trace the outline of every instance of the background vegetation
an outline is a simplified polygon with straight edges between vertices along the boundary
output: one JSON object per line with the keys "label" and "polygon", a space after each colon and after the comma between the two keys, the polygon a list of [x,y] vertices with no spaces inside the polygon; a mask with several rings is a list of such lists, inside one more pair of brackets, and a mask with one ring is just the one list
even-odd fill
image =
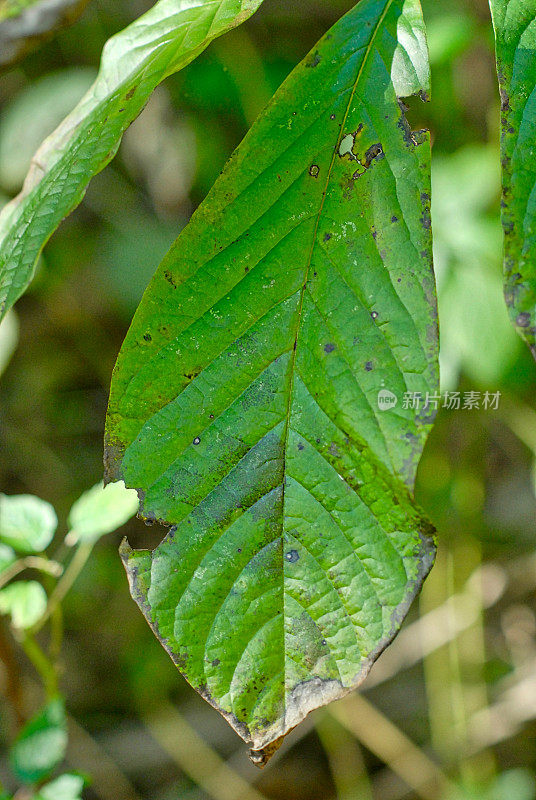
{"label": "background vegetation", "polygon": [[[510,327],[502,299],[499,206],[499,105],[492,51],[492,32],[486,0],[424,0],[433,74],[433,102],[426,106],[415,100],[409,113],[413,128],[430,127],[433,138],[433,217],[442,337],[442,391],[502,392],[498,410],[441,410],[420,466],[417,497],[439,530],[439,559],[401,634],[373,669],[361,693],[315,714],[294,733],[262,774],[249,764],[242,743],[221,718],[180,677],[131,600],[116,548],[124,534],[135,547],[155,546],[163,532],[134,520],[100,541],[65,602],[61,685],[67,697],[70,735],[66,765],[93,776],[86,800],[178,800],[288,798],[295,800],[395,800],[402,797],[441,800],[533,800],[536,796],[536,564],[535,539],[536,367]],[[266,0],[258,14],[242,27],[214,43],[203,56],[160,88],[126,136],[115,161],[93,181],[82,205],[62,226],[44,251],[37,278],[0,331],[0,359],[17,346],[0,379],[1,489],[8,494],[33,493],[53,503],[59,514],[58,542],[67,530],[67,514],[77,497],[102,477],[102,434],[111,370],[130,319],[153,270],[277,86],[324,32],[351,4],[350,0],[284,2]],[[94,78],[103,42],[151,5],[141,0],[91,0],[82,18],[0,75],[0,192],[4,200],[18,192],[35,148],[71,108]],[[12,639],[5,617],[0,637],[1,737],[0,776],[9,792],[15,789],[5,753],[21,723],[43,703],[33,667]]]}

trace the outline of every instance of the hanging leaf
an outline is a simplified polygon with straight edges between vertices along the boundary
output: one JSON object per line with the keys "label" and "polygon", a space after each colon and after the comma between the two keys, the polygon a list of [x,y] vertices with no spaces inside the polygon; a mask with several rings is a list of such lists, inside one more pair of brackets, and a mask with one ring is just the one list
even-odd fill
{"label": "hanging leaf", "polygon": [[501,152],[503,176],[502,220],[505,244],[504,251],[505,296],[511,320],[536,357],[536,99],[536,0],[490,0],[496,41],[497,65],[501,98]]}
{"label": "hanging leaf", "polygon": [[213,39],[241,23],[257,9],[263,0],[160,0],[152,9],[106,44],[98,77],[76,108],[46,140],[35,155],[22,191],[0,214],[0,319],[25,290],[32,278],[39,253],[61,221],[81,202],[90,179],[113,158],[125,130],[141,111],[155,87],[166,77],[182,68],[199,55]]}
{"label": "hanging leaf", "polygon": [[58,520],[53,506],[47,502],[33,495],[16,495],[10,496],[0,494],[0,540],[8,544],[18,551],[24,553],[32,553],[44,550],[51,542],[57,527]]}
{"label": "hanging leaf", "polygon": [[67,744],[67,728],[63,701],[59,697],[50,701],[34,718],[30,720],[20,733],[11,750],[11,765],[16,776],[25,783],[31,784],[45,779],[64,758]]}
{"label": "hanging leaf", "polygon": [[[121,548],[133,595],[156,634],[185,677],[253,747],[256,763],[264,763],[283,736],[313,709],[343,695],[361,683],[374,660],[392,639],[434,559],[432,531],[411,497],[417,464],[434,416],[431,398],[437,390],[437,334],[429,207],[430,144],[428,131],[411,132],[400,97],[428,93],[429,75],[423,23],[418,0],[364,0],[333,27],[280,88],[158,270],[137,312],[114,370],[107,425],[107,478],[141,490],[143,516],[174,526],[154,553]],[[403,395],[422,394],[420,411]]]}

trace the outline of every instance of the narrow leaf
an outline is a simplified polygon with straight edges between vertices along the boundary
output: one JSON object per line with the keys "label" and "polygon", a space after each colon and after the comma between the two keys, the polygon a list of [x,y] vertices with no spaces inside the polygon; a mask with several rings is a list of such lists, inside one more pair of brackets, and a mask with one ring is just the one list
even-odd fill
{"label": "narrow leaf", "polygon": [[263,0],[161,0],[152,9],[123,31],[108,41],[103,51],[102,64],[96,81],[73,111],[37,151],[22,191],[0,214],[0,318],[25,290],[32,278],[39,253],[60,222],[80,203],[91,178],[113,158],[125,130],[141,111],[154,88],[167,76],[181,69],[201,53],[213,39],[241,23],[257,9]]}
{"label": "narrow leaf", "polygon": [[490,0],[496,41],[497,65],[501,98],[501,152],[503,176],[502,222],[504,231],[504,255],[505,297],[511,320],[519,333],[536,357],[536,91],[536,0]]}
{"label": "narrow leaf", "polygon": [[18,778],[25,783],[31,784],[45,779],[64,758],[67,742],[67,729],[63,702],[59,697],[48,703],[23,729],[15,742],[11,751],[11,762],[13,770]]}
{"label": "narrow leaf", "polygon": [[410,496],[418,461],[434,415],[432,403],[420,413],[403,400],[405,392],[433,395],[437,390],[437,335],[429,208],[430,134],[410,131],[399,97],[428,91],[428,64],[419,0],[364,0],[333,27],[280,88],[158,270],[137,312],[114,370],[107,426],[107,475],[142,491],[142,515],[174,526],[154,553],[121,547],[133,594],[152,628],[185,677],[253,747],[256,763],[264,763],[283,736],[313,709],[342,696],[362,682],[374,660],[394,636],[434,557],[432,530]]}
{"label": "narrow leaf", "polygon": [[19,495],[9,496],[0,494],[0,540],[10,545],[16,550],[23,553],[39,552],[45,549],[51,542],[57,527],[57,517],[53,506],[47,502],[33,495]]}
{"label": "narrow leaf", "polygon": [[130,519],[138,511],[138,500],[136,492],[130,489],[126,489],[122,481],[104,487],[101,482],[86,492],[75,502],[70,511],[68,521],[71,530],[68,535],[69,544],[73,544],[79,541],[95,541],[103,535],[114,531]]}

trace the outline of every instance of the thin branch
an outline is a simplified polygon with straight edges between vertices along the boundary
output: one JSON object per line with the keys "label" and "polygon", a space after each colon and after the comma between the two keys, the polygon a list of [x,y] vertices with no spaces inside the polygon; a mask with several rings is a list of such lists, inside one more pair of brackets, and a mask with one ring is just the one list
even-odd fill
{"label": "thin branch", "polygon": [[181,713],[168,702],[158,713],[142,713],[142,719],[152,736],[183,772],[188,775],[202,789],[215,800],[266,800],[266,797],[251,785],[225,762],[214,749],[207,745]]}
{"label": "thin branch", "polygon": [[86,563],[93,549],[93,543],[82,542],[77,548],[73,556],[62,577],[56,586],[49,599],[47,607],[43,615],[37,623],[31,629],[34,634],[41,630],[55,610],[61,603],[75,582]]}
{"label": "thin branch", "polygon": [[47,698],[51,699],[58,694],[58,679],[56,670],[54,665],[48,658],[32,634],[28,631],[23,631],[20,635],[20,642],[23,649],[29,659],[32,663],[42,680]]}
{"label": "thin branch", "polygon": [[335,704],[329,713],[358,739],[366,748],[380,759],[411,788],[422,800],[438,800],[454,790],[453,784],[434,761],[373,705],[360,694],[354,693],[343,700]]}
{"label": "thin branch", "polygon": [[52,576],[57,577],[61,576],[63,569],[62,565],[55,561],[50,560],[46,558],[38,556],[28,556],[18,560],[4,570],[0,576],[0,589],[4,586],[14,577],[26,569],[34,569]]}

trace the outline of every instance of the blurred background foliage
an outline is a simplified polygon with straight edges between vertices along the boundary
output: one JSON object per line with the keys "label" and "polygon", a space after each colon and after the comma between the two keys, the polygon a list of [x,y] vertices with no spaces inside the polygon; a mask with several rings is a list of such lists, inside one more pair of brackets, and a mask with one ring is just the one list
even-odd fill
{"label": "blurred background foliage", "polygon": [[[498,410],[441,410],[420,466],[416,496],[439,530],[438,561],[400,636],[374,667],[361,692],[310,718],[293,733],[263,773],[250,766],[242,743],[220,717],[179,676],[131,600],[116,546],[124,534],[136,548],[156,545],[163,533],[134,519],[115,534],[102,538],[64,604],[65,628],[61,684],[67,699],[69,734],[66,768],[90,773],[93,783],[83,794],[89,800],[260,800],[264,798],[363,800],[536,800],[536,556],[535,539],[536,367],[510,327],[502,299],[498,103],[489,11],[485,0],[424,0],[433,75],[433,102],[412,101],[409,116],[413,128],[430,127],[433,139],[433,217],[442,339],[442,390],[502,392]],[[54,504],[60,520],[58,537],[66,534],[69,507],[102,473],[102,435],[111,371],[128,324],[153,270],[212,184],[230,154],[288,72],[351,4],[350,0],[266,0],[259,13],[244,26],[214,43],[196,62],[161,86],[125,137],[116,160],[92,182],[82,206],[66,220],[44,250],[35,282],[0,329],[1,489],[8,494],[32,493]],[[95,75],[104,41],[151,5],[143,0],[91,0],[80,19],[0,74],[0,203],[20,189],[34,149],[79,99]],[[30,664],[13,643],[6,623],[0,635],[1,740],[0,775],[8,792],[15,789],[5,754],[19,727],[43,702]]]}

